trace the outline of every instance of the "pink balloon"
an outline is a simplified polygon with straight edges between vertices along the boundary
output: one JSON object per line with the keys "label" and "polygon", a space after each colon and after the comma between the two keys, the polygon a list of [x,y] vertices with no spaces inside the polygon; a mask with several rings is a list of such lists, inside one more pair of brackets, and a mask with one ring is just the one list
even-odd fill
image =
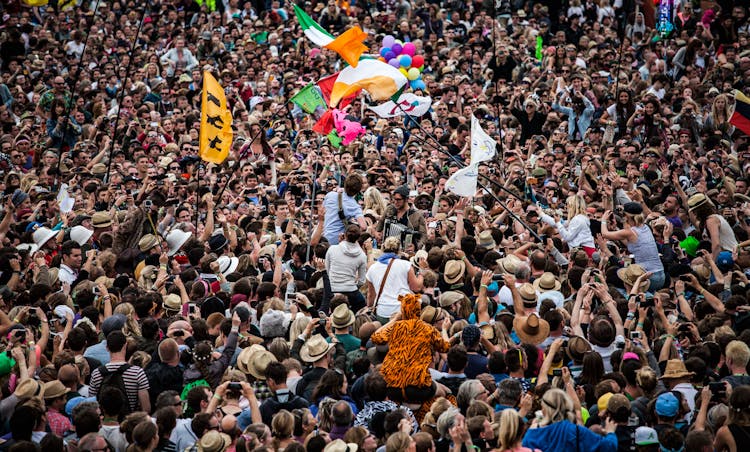
{"label": "pink balloon", "polygon": [[408,42],[404,44],[402,49],[402,53],[411,56],[415,55],[414,54],[416,49],[414,44],[410,42]]}

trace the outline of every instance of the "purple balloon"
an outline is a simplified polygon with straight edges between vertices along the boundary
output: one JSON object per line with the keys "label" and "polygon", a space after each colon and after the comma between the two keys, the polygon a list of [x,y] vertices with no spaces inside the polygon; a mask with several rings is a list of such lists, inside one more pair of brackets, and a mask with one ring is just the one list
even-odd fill
{"label": "purple balloon", "polygon": [[388,61],[395,58],[396,56],[396,54],[392,51],[394,50],[391,50],[387,52],[386,53],[383,57]]}
{"label": "purple balloon", "polygon": [[400,61],[400,60],[394,57],[388,61],[388,64],[398,69],[401,66]]}
{"label": "purple balloon", "polygon": [[395,42],[395,38],[391,35],[386,35],[383,39],[383,47],[392,47]]}
{"label": "purple balloon", "polygon": [[403,49],[402,45],[397,43],[396,43],[391,46],[391,52],[392,50],[395,54],[396,55],[400,55]]}
{"label": "purple balloon", "polygon": [[383,47],[380,52],[380,56],[384,57],[385,59],[388,52],[391,52],[391,49],[387,47]]}

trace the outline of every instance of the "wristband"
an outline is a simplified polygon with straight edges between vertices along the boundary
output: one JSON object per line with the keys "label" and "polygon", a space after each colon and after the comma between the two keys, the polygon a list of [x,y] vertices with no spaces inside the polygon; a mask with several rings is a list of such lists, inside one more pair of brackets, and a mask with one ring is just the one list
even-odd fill
{"label": "wristband", "polygon": [[677,294],[677,298],[682,297],[686,296],[685,295],[685,292],[681,292]]}
{"label": "wristband", "polygon": [[488,285],[484,284],[482,284],[481,283],[480,288],[483,288],[488,289]]}
{"label": "wristband", "polygon": [[643,328],[644,324],[644,323],[639,321],[638,323],[637,321],[637,328]]}
{"label": "wristband", "polygon": [[220,401],[222,400],[222,397],[216,394],[215,394],[211,397]]}

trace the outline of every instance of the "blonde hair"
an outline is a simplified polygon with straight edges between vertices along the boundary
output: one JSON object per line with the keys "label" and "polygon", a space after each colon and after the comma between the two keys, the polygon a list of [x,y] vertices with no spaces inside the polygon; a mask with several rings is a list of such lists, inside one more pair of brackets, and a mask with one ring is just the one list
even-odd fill
{"label": "blonde hair", "polygon": [[364,206],[363,210],[371,209],[380,217],[382,217],[385,211],[386,203],[380,191],[376,187],[372,186],[367,188],[364,194]]}
{"label": "blonde hair", "polygon": [[410,435],[404,432],[398,432],[391,435],[387,440],[385,448],[386,452],[403,452],[409,449],[412,439]]}
{"label": "blonde hair", "polygon": [[298,314],[291,324],[289,332],[289,341],[291,345],[297,338],[305,329],[310,322],[311,321],[310,317]]}
{"label": "blonde hair", "polygon": [[556,422],[560,422],[566,420],[575,423],[576,417],[573,408],[573,402],[565,392],[556,388],[554,388],[547,391],[543,396],[541,400],[544,416],[539,425],[546,426]]}
{"label": "blonde hair", "polygon": [[126,322],[123,331],[126,336],[134,336],[141,337],[141,332],[140,327],[134,317],[135,311],[133,306],[129,303],[125,302],[117,305],[114,310],[114,314],[121,314],[126,316]]}
{"label": "blonde hair", "polygon": [[511,408],[501,411],[499,418],[499,427],[497,431],[498,449],[502,451],[512,449],[520,443],[523,433],[523,424],[520,416],[515,409]]}
{"label": "blonde hair", "polygon": [[388,237],[384,240],[382,248],[384,252],[388,252],[395,253],[399,252],[400,248],[400,241],[398,237],[392,236]]}
{"label": "blonde hair", "polygon": [[294,429],[295,421],[294,416],[288,410],[282,409],[273,416],[271,424],[271,428],[273,437],[278,440],[287,439],[291,437]]}
{"label": "blonde hair", "polygon": [[586,203],[583,197],[578,195],[570,195],[566,201],[567,218],[570,222],[570,220],[577,215],[586,215]]}
{"label": "blonde hair", "polygon": [[732,360],[733,365],[745,368],[750,360],[750,347],[742,341],[736,340],[732,340],[727,346],[725,350],[725,357]]}

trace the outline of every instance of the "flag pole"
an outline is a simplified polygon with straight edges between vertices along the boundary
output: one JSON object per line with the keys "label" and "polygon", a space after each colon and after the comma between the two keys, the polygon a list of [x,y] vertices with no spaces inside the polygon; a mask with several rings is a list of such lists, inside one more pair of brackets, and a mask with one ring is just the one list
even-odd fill
{"label": "flag pole", "polygon": [[[308,229],[308,236],[312,238],[313,226],[313,215],[315,211],[315,200],[317,187],[318,183],[317,179],[318,175],[315,163],[313,165],[312,194],[310,212],[310,217]],[[309,239],[307,242],[306,254],[306,258],[305,262],[310,262],[311,243]],[[320,154],[321,137],[318,141],[318,154]]]}
{"label": "flag pole", "polygon": [[[412,120],[423,133],[437,143],[437,145],[425,140],[425,144],[427,144],[434,149],[446,155],[460,166],[463,167],[467,166],[453,155],[443,149],[438,139],[433,135],[424,130],[419,122],[413,121],[413,117],[403,110],[403,109],[399,104],[399,109],[407,116],[409,116]],[[523,199],[502,185],[484,175],[478,174],[492,184],[516,199],[523,202]]]}
{"label": "flag pole", "polygon": [[[66,105],[66,109],[64,117],[65,119],[65,129],[64,127],[62,138],[58,146],[58,154],[57,173],[55,176],[55,184],[57,187],[58,179],[60,176],[60,167],[62,159],[62,147],[67,136],[70,124],[69,118],[72,107],[75,103],[71,97],[70,105]],[[86,38],[84,41],[80,58],[76,67],[75,75],[73,78],[73,89],[75,92],[75,87],[80,74],[81,68],[91,32],[86,33]],[[92,17],[92,24],[96,17],[101,0],[97,0]]]}
{"label": "flag pole", "polygon": [[[534,236],[537,240],[542,241],[540,236],[514,213],[510,210],[504,202],[485,185],[477,180],[477,184],[497,202],[514,220],[518,222]],[[419,129],[428,137],[433,139],[437,143],[436,150],[452,158],[456,162],[463,167],[466,166],[451,154],[443,149],[436,137],[423,129],[419,123],[415,121]],[[515,197],[520,200],[520,198],[496,182],[491,180],[485,176],[482,176],[487,180],[500,187],[507,192],[512,194]],[[401,106],[397,104],[400,110],[408,117],[413,120],[412,116],[405,112]]]}
{"label": "flag pole", "polygon": [[111,170],[113,155],[115,147],[117,143],[118,125],[121,115],[122,104],[125,96],[127,81],[130,78],[132,65],[134,60],[133,55],[136,46],[148,12],[148,2],[146,2],[140,22],[129,53],[129,60],[126,69],[126,74],[123,80],[117,108],[117,116],[115,120],[112,141],[110,147],[106,174],[104,180],[108,183]]}

